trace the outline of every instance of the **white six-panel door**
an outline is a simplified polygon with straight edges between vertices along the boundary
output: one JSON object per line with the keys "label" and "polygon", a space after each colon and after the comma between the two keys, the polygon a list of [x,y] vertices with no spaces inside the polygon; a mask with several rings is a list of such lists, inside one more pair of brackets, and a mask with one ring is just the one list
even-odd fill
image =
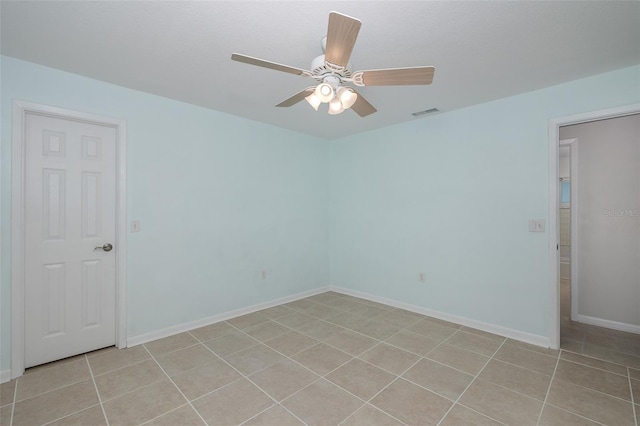
{"label": "white six-panel door", "polygon": [[[28,113],[26,117],[25,130],[26,159],[25,172],[25,368],[115,344],[116,314],[115,257],[116,169],[116,129],[112,127]],[[115,245],[111,251],[96,248],[108,243]]]}

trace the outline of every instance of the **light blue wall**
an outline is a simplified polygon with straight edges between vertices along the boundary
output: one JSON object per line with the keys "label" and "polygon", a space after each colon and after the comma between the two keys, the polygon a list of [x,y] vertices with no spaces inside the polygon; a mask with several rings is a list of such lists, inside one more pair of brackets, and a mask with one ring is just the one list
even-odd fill
{"label": "light blue wall", "polygon": [[[528,219],[549,219],[548,137],[549,119],[553,118],[640,102],[640,67],[636,66],[549,88],[344,138],[331,143],[331,276],[333,285],[347,288],[467,318],[542,336],[549,336],[549,233],[528,233]],[[418,272],[426,272],[426,284],[418,281]]]}
{"label": "light blue wall", "polygon": [[[635,67],[329,142],[286,130],[8,58],[1,57],[2,179],[0,300],[1,315],[0,370],[9,369],[10,291],[10,193],[11,101],[17,99],[127,120],[128,136],[128,219],[140,219],[142,232],[129,235],[128,269],[129,337],[325,285],[332,284],[542,336],[549,336],[548,233],[536,234],[526,232],[529,218],[548,218],[548,123],[550,118],[640,102],[640,67]],[[424,270],[428,282],[419,284],[416,276]],[[258,278],[261,269],[269,271],[266,282]]]}
{"label": "light blue wall", "polygon": [[[2,140],[2,258],[1,315],[2,325],[0,370],[10,369],[10,195],[11,103],[16,99],[127,120],[127,208],[129,219],[141,220],[141,233],[128,235],[128,330],[131,337],[329,284],[328,250],[328,145],[325,141],[291,131],[120,87],[2,56],[1,72]],[[261,280],[259,272],[267,270],[267,280]]]}

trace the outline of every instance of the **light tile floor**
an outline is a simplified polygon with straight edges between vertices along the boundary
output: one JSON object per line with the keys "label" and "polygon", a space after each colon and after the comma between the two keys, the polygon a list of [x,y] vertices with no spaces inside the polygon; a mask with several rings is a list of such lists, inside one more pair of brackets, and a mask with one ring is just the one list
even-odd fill
{"label": "light tile floor", "polygon": [[[569,350],[555,351],[532,346],[495,335],[353,297],[329,292],[127,349],[109,348],[30,369],[19,379],[0,385],[0,424],[5,425],[137,425],[341,425],[572,425],[638,425],[640,383],[640,358],[620,350],[631,358],[603,360],[600,352],[588,357]],[[640,342],[623,335],[620,339]]]}
{"label": "light tile floor", "polygon": [[570,280],[561,280],[561,349],[574,352],[628,366],[640,370],[640,335],[618,331],[571,321],[570,316]]}

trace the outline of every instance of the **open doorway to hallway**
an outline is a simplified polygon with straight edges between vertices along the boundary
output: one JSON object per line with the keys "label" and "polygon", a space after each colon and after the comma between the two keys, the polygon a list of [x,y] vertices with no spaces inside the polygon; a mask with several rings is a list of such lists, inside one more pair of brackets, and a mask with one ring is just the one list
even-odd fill
{"label": "open doorway to hallway", "polygon": [[560,295],[560,348],[640,369],[640,122],[640,113],[619,117],[602,119],[559,127],[560,144],[558,162],[558,240]]}

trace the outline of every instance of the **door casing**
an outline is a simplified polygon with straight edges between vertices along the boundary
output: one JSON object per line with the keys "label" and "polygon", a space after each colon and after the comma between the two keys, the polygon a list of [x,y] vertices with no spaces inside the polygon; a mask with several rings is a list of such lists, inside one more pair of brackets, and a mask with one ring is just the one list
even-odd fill
{"label": "door casing", "polygon": [[72,120],[112,127],[116,129],[116,248],[116,307],[116,347],[121,348],[126,347],[126,228],[126,122],[122,120],[82,113],[55,107],[22,101],[13,101],[12,142],[12,175],[11,196],[12,204],[11,227],[11,378],[17,378],[24,373],[25,312],[24,283],[25,254],[24,250],[25,180],[25,167],[26,161],[25,152],[26,114],[37,114],[61,119]]}
{"label": "door casing", "polygon": [[[571,125],[636,114],[640,113],[640,103],[619,107],[551,119],[549,123],[549,226],[549,250],[550,296],[550,319],[549,346],[553,349],[560,349],[560,291],[559,252],[558,248],[559,242],[559,203],[558,192],[559,170],[559,148],[560,144],[559,131],[561,126]],[[576,259],[572,259],[572,275],[573,273],[573,265]],[[572,198],[575,190],[572,186]],[[572,227],[576,226],[576,223],[572,223]],[[572,202],[572,209],[575,207]],[[571,240],[574,246],[575,241]]]}

